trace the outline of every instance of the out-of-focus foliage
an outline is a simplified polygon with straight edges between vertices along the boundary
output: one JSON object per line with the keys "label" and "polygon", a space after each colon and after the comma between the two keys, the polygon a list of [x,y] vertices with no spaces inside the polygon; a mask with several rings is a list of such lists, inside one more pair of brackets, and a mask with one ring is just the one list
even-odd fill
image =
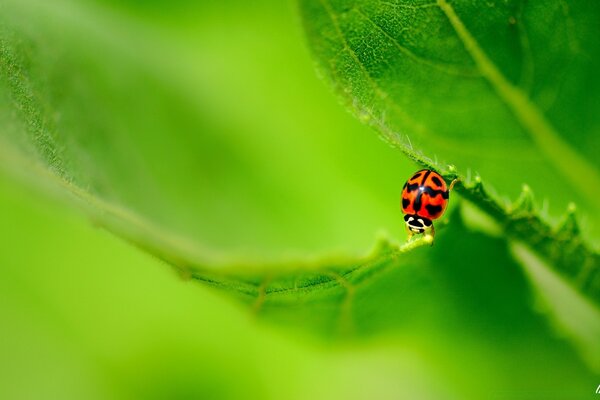
{"label": "out-of-focus foliage", "polygon": [[[37,192],[25,191],[2,173],[0,181],[0,206],[2,210],[0,304],[0,397],[8,399],[178,399],[203,398],[226,399],[253,398],[365,398],[371,395],[422,395],[434,398],[448,389],[438,389],[430,380],[436,373],[435,360],[426,361],[406,346],[383,339],[372,341],[359,348],[349,345],[331,346],[308,340],[302,335],[284,335],[256,321],[246,308],[223,297],[222,293],[182,281],[160,262],[107,233],[93,228],[87,220],[59,205],[45,201],[41,204]],[[402,383],[405,379],[414,382],[409,388]]]}
{"label": "out-of-focus foliage", "polygon": [[236,257],[271,259],[337,251],[362,254],[370,247],[376,230],[382,227],[397,231],[402,221],[395,204],[382,201],[397,196],[397,186],[412,167],[400,156],[382,146],[338,106],[315,76],[292,4],[271,2],[203,4],[160,3],[155,9],[144,3],[123,9],[89,2],[4,1],[2,16],[2,98],[3,138],[35,146],[42,157],[63,176],[98,197],[134,211],[167,230],[173,231],[205,247],[218,262]]}
{"label": "out-of-focus foliage", "polygon": [[[512,209],[495,202],[476,181],[458,186],[466,198],[481,202],[482,211],[453,195],[448,218],[437,222],[438,235],[432,248],[424,237],[402,246],[382,240],[369,256],[361,257],[382,228],[401,239],[402,217],[397,208],[401,183],[415,168],[343,111],[314,75],[294,5],[266,0],[255,2],[132,2],[3,0],[0,4],[0,167],[0,207],[2,215],[0,275],[0,398],[481,398],[490,396],[581,397],[595,389],[594,373],[600,368],[600,314],[587,289],[552,272],[569,250],[556,247],[582,240],[572,215],[560,231],[549,233],[542,252],[536,236],[508,235],[505,229],[547,225],[526,195]],[[525,164],[505,162],[513,151],[536,152],[526,138],[508,146],[490,131],[494,146],[460,138],[451,138],[452,148],[397,123],[398,114],[370,102],[358,65],[346,64],[341,75],[325,73],[350,95],[350,104],[392,140],[400,127],[424,150],[461,166],[479,168],[503,194],[512,194],[525,178],[537,191],[539,180],[566,184],[538,155],[525,161],[527,174],[514,173]],[[436,116],[433,99],[444,100],[437,92],[427,100],[432,85],[424,76],[383,81],[394,100],[412,93],[415,106],[410,115],[452,130],[472,123],[468,110],[482,108],[510,136],[514,118],[501,107],[477,101],[490,88],[479,82],[480,92],[454,91],[461,81],[444,82],[449,107]],[[341,20],[353,39],[340,49],[370,56],[379,37],[352,18],[378,9],[378,4],[344,5],[339,20],[330,13],[340,5],[305,0],[301,10],[320,66],[339,42],[330,30]],[[388,25],[416,23],[411,17],[432,6],[399,5]],[[92,227],[68,206],[77,204],[91,220],[130,241],[138,249]],[[539,192],[558,205],[574,198],[548,185]],[[182,277],[203,281],[202,285],[181,281],[147,251],[176,268]],[[403,150],[419,162],[449,171],[406,146]],[[449,21],[429,23],[451,34]],[[444,122],[443,114],[452,108],[459,117]],[[588,217],[587,235],[598,227],[593,217]],[[502,18],[493,12],[487,30]],[[21,182],[33,183],[37,190],[23,189]],[[581,113],[589,124],[594,113]]]}
{"label": "out-of-focus foliage", "polygon": [[[222,291],[180,281],[164,265],[109,234],[91,227],[86,220],[54,203],[41,205],[36,192],[25,191],[2,175],[0,203],[6,228],[0,231],[3,245],[0,314],[3,329],[0,333],[0,393],[7,398],[220,398],[339,398],[403,397],[420,398],[479,397],[490,389],[510,396],[516,393],[567,393],[581,398],[594,378],[566,343],[552,333],[543,317],[531,309],[532,297],[522,272],[507,253],[503,241],[468,231],[455,215],[453,227],[439,233],[440,239],[431,250],[423,248],[404,261],[395,261],[358,285],[350,313],[355,325],[347,325],[337,309],[317,306],[324,296],[345,299],[344,290],[320,291],[292,302],[283,295],[266,301],[261,308],[270,318],[291,327],[285,330],[274,330],[256,321],[245,307],[221,297]],[[338,333],[323,343],[305,335],[304,323],[317,324],[320,332]],[[492,252],[497,262],[481,265],[479,259]],[[481,247],[475,254],[470,246],[474,241]],[[452,233],[458,240],[443,241]]]}

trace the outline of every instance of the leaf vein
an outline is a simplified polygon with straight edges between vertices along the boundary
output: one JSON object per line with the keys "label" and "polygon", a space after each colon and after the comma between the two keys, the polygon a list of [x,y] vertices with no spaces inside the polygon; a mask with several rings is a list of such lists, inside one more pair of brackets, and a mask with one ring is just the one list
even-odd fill
{"label": "leaf vein", "polygon": [[478,77],[482,75],[478,71],[469,69],[462,68],[453,65],[436,62],[419,56],[401,44],[400,44],[398,40],[392,36],[380,25],[376,22],[360,8],[356,7],[354,10],[380,32],[402,53],[411,59],[419,63],[427,66],[449,75],[455,75],[467,77]]}
{"label": "leaf vein", "polygon": [[456,13],[451,5],[445,0],[436,0],[439,6],[445,14],[465,48],[475,62],[480,71],[499,97],[509,108],[537,146],[553,164],[558,172],[574,183],[573,187],[580,191],[586,197],[594,199],[597,195],[597,189],[600,185],[600,174],[594,166],[575,152],[568,143],[563,140],[555,129],[542,113],[520,89],[511,84],[490,59]]}

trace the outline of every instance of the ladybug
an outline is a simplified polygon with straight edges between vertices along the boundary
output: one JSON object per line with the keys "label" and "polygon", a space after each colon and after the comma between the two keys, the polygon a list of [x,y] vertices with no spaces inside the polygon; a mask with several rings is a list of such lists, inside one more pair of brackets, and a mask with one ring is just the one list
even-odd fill
{"label": "ladybug", "polygon": [[433,237],[435,232],[432,221],[442,216],[447,206],[449,199],[449,193],[456,181],[455,179],[448,187],[445,181],[441,175],[433,170],[423,169],[413,174],[403,186],[402,197],[402,208],[409,240],[416,233],[422,234],[426,232]]}

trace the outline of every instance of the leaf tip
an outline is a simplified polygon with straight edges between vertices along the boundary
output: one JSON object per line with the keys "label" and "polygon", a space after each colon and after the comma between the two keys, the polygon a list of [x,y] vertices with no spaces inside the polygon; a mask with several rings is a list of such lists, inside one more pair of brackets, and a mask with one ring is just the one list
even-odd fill
{"label": "leaf tip", "polygon": [[568,204],[566,212],[562,220],[557,227],[556,232],[559,235],[565,238],[572,238],[580,234],[580,230],[576,214],[577,208],[575,203],[572,202]]}
{"label": "leaf tip", "polygon": [[524,214],[528,214],[533,212],[535,207],[534,202],[534,198],[533,193],[530,187],[526,184],[524,184],[520,195],[513,205],[511,211],[514,215],[515,213]]}
{"label": "leaf tip", "polygon": [[484,189],[482,180],[480,176],[479,175],[475,175],[475,176],[473,179],[473,183],[472,187],[473,191],[480,194],[485,195],[485,191]]}
{"label": "leaf tip", "polygon": [[445,178],[450,181],[456,181],[460,180],[460,178],[456,166],[452,164],[449,164],[443,174],[444,178]]}

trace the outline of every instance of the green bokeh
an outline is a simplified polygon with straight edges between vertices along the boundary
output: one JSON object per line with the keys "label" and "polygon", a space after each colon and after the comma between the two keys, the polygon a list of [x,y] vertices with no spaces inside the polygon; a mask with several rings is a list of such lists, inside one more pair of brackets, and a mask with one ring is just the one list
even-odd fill
{"label": "green bokeh", "polygon": [[10,399],[97,399],[280,398],[366,398],[374,394],[393,396],[413,393],[421,398],[436,398],[441,391],[430,385],[432,366],[419,359],[419,355],[401,345],[378,341],[356,346],[324,344],[300,331],[293,335],[286,335],[253,317],[245,307],[214,289],[178,278],[168,266],[102,230],[92,227],[86,219],[51,200],[40,203],[39,192],[23,189],[3,174],[0,183],[0,206],[2,217],[0,264],[2,268],[0,312],[0,397]]}
{"label": "green bokeh", "polygon": [[[337,252],[361,254],[370,248],[380,228],[400,234],[402,221],[398,208],[399,187],[414,167],[343,110],[315,73],[292,2],[271,2],[177,6],[169,5],[159,16],[144,7],[140,11],[93,4],[85,5],[67,3],[23,5],[13,5],[15,17],[6,23],[23,38],[9,45],[23,74],[44,79],[28,79],[25,90],[31,89],[48,124],[32,134],[37,137],[45,133],[52,138],[65,175],[103,198],[130,208],[165,228],[183,234],[228,260],[234,254],[259,260],[298,257],[313,254]],[[26,115],[26,122],[35,125],[34,117]],[[48,159],[49,150],[41,149]]]}

